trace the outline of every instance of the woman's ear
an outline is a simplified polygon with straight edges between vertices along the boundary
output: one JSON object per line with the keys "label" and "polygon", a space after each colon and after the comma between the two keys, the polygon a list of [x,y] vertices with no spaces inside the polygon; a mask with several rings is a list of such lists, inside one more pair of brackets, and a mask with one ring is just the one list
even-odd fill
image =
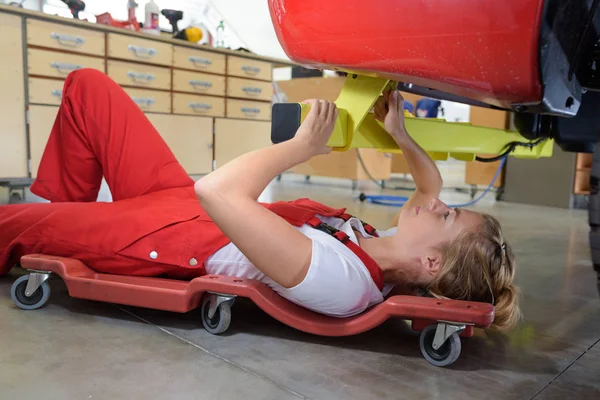
{"label": "woman's ear", "polygon": [[428,254],[421,256],[421,265],[423,270],[429,275],[433,277],[437,275],[441,268],[441,254],[436,251],[429,251]]}

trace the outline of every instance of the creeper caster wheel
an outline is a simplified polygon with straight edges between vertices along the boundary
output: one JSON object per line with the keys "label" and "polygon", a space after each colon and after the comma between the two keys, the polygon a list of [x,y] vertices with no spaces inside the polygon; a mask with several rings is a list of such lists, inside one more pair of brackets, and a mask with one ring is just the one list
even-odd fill
{"label": "creeper caster wheel", "polygon": [[35,310],[45,305],[49,298],[51,292],[49,284],[45,281],[49,278],[49,274],[37,273],[33,273],[29,275],[22,276],[13,283],[10,294],[12,301],[20,308],[26,310]]}
{"label": "creeper caster wheel", "polygon": [[[461,342],[459,334],[464,328],[464,326],[456,326],[443,323],[428,325],[420,334],[420,348],[423,356],[429,363],[435,366],[442,367],[451,365],[459,358],[461,350]],[[444,340],[445,335],[446,339]]]}
{"label": "creeper caster wheel", "polygon": [[235,299],[233,296],[220,295],[209,293],[204,297],[201,308],[202,323],[205,329],[212,334],[220,334],[225,332],[229,328],[231,320],[231,307]]}

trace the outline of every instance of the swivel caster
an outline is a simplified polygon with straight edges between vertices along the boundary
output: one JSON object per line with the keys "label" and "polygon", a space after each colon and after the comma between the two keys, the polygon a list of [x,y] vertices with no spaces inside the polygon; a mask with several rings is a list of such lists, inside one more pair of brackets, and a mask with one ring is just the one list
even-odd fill
{"label": "swivel caster", "polygon": [[49,298],[51,291],[47,280],[50,275],[49,273],[40,273],[34,272],[29,275],[22,276],[15,281],[11,287],[10,296],[14,303],[20,308],[26,310],[35,310],[45,305]]}
{"label": "swivel caster", "polygon": [[202,323],[205,329],[212,334],[220,334],[225,332],[229,328],[231,320],[231,307],[235,300],[235,296],[222,295],[211,293],[207,293],[202,301],[201,312]]}
{"label": "swivel caster", "polygon": [[423,356],[431,365],[442,367],[451,365],[459,358],[461,350],[461,342],[459,334],[466,327],[463,325],[453,325],[445,323],[439,323],[427,326],[420,334],[420,348]]}
{"label": "swivel caster", "polygon": [[23,201],[23,197],[22,194],[16,191],[12,191],[11,189],[10,193],[9,204],[17,204],[22,202]]}

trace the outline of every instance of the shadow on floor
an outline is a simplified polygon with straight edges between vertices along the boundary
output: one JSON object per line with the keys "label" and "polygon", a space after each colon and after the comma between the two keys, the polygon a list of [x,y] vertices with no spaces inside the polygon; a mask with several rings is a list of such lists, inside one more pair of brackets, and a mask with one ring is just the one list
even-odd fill
{"label": "shadow on floor", "polygon": [[[229,331],[220,336],[231,337],[241,334],[298,342],[412,358],[422,358],[419,348],[419,334],[411,330],[409,322],[401,320],[390,320],[375,329],[358,335],[346,337],[321,337],[298,331],[283,324],[263,312],[249,300],[241,298],[236,300],[233,310],[233,318]],[[530,347],[531,339],[519,344],[519,337],[506,337],[477,331],[475,337],[463,339],[461,357],[450,369],[464,371],[493,370],[509,370],[518,372],[554,374],[560,372],[560,368],[552,357]],[[101,317],[115,318],[131,321],[133,317],[126,312],[114,314],[115,305],[84,300],[69,297],[63,281],[57,277],[52,277],[50,283],[52,288],[51,303],[68,311],[83,319]],[[115,306],[128,311],[140,319],[140,323],[146,320],[169,331],[178,330],[190,331],[203,330],[199,309],[183,314],[125,306]],[[6,277],[0,278],[0,283],[9,286],[23,271],[19,269],[15,269]],[[562,351],[570,344],[561,342],[559,346]],[[34,312],[43,312],[43,309]]]}

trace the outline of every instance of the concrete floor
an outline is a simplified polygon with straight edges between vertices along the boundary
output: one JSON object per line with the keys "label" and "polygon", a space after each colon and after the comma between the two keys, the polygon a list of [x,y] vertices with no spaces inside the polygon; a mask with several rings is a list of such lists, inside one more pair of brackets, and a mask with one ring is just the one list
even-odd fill
{"label": "concrete floor", "polygon": [[[429,365],[420,354],[417,335],[402,321],[390,321],[366,334],[344,338],[322,338],[298,332],[275,321],[248,302],[236,301],[230,330],[224,336],[212,336],[202,329],[198,311],[182,315],[80,300],[70,298],[60,279],[51,279],[52,294],[49,304],[40,310],[24,311],[15,307],[8,296],[11,284],[21,272],[15,269],[0,281],[0,399],[281,399],[307,398],[316,399],[600,399],[600,305],[588,249],[586,212],[536,207],[493,202],[490,195],[473,208],[499,217],[516,254],[518,265],[517,281],[522,286],[524,321],[507,337],[495,337],[481,333],[464,341],[460,359],[450,368],[437,368]],[[333,206],[347,206],[350,212],[379,227],[386,228],[396,208],[362,203],[356,200],[348,182],[317,179],[312,183],[304,183],[302,177],[284,176],[283,180],[272,185],[261,200],[273,200],[309,197]],[[450,202],[465,202],[468,196],[448,191],[441,198]],[[375,186],[361,185],[365,190],[376,192]],[[2,192],[0,203],[7,200]]]}

